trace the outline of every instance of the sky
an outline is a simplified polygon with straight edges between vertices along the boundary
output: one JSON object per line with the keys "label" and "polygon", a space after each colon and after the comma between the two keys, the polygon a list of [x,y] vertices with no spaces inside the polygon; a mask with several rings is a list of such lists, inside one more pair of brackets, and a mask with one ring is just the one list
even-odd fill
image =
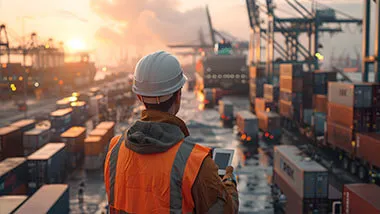
{"label": "sky", "polygon": [[[243,40],[249,40],[249,30],[248,17],[244,0],[113,0],[0,0],[0,22],[7,25],[12,44],[16,45],[22,41],[22,35],[28,35],[32,32],[36,32],[41,43],[52,37],[56,41],[64,41],[66,50],[71,51],[77,48],[83,48],[93,53],[98,64],[115,64],[123,56],[129,56],[142,55],[158,49],[167,49],[165,44],[196,42],[201,28],[208,39],[207,22],[204,7],[208,4],[215,29],[226,32]],[[354,57],[354,51],[361,48],[361,35],[358,27],[353,25],[341,27],[348,32],[333,36],[327,35],[322,37],[324,56],[330,56],[333,49],[336,56],[349,52]],[[357,18],[362,18],[362,0],[320,0],[319,2],[341,10]],[[277,8],[276,15],[282,17],[298,13],[287,6],[284,0],[274,0]],[[311,0],[301,0],[306,6],[310,5]],[[259,0],[264,6],[265,1]],[[283,41],[279,36],[278,41]]]}

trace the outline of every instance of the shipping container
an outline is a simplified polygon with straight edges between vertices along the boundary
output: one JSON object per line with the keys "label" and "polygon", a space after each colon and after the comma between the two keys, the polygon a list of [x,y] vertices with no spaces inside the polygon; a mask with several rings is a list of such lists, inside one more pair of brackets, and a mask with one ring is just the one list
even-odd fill
{"label": "shipping container", "polygon": [[51,123],[51,140],[56,141],[60,141],[60,135],[67,130],[72,126],[72,108],[68,108],[64,109],[61,109],[50,113],[49,119]]}
{"label": "shipping container", "polygon": [[310,126],[312,125],[313,109],[304,109],[303,112],[303,123],[306,125]]}
{"label": "shipping container", "polygon": [[104,145],[104,141],[101,137],[97,136],[90,136],[85,139],[85,161],[84,168],[88,170],[91,170],[100,169],[103,165],[105,154]]}
{"label": "shipping container", "polygon": [[355,145],[354,138],[354,132],[352,128],[346,127],[333,122],[328,119],[327,122],[327,142],[333,146],[338,148],[350,154],[354,154],[355,150],[354,143]]}
{"label": "shipping container", "polygon": [[219,101],[219,110],[220,118],[223,120],[233,120],[234,116],[233,105],[231,101],[229,100],[223,99]]}
{"label": "shipping container", "polygon": [[248,111],[239,111],[241,112],[237,112],[236,119],[236,123],[240,134],[242,134],[250,137],[254,139],[257,139],[258,131],[259,133],[258,121],[257,117],[255,115]]}
{"label": "shipping container", "polygon": [[35,120],[29,119],[24,119],[26,120],[21,120],[11,124],[8,126],[16,127],[20,129],[22,131],[20,132],[25,132],[35,128],[36,122]]}
{"label": "shipping container", "polygon": [[280,92],[280,88],[277,86],[276,86],[269,84],[264,84],[264,98],[268,100],[274,102],[272,101],[277,102],[279,100]]}
{"label": "shipping container", "polygon": [[376,133],[357,133],[356,136],[356,151],[357,157],[362,159],[369,163],[371,166],[375,166],[379,168],[380,168],[380,157],[379,153],[380,149],[380,134]]}
{"label": "shipping container", "polygon": [[374,184],[350,184],[348,185],[344,185],[343,192],[343,201],[342,206],[343,214],[357,214],[355,213],[362,214],[376,214],[380,213],[380,187]]}
{"label": "shipping container", "polygon": [[280,78],[281,76],[292,77],[302,77],[303,73],[303,65],[301,64],[297,64],[291,63],[293,64],[280,64]]}
{"label": "shipping container", "polygon": [[274,170],[273,175],[273,181],[275,185],[279,188],[286,198],[286,202],[283,208],[286,214],[296,214],[317,213],[329,213],[329,198],[303,198],[298,195],[294,190],[292,186],[278,173],[281,173]]}
{"label": "shipping container", "polygon": [[216,106],[217,105],[219,104],[219,100],[222,99],[224,91],[223,93],[223,90],[220,88],[212,88],[213,102],[214,102]]}
{"label": "shipping container", "polygon": [[19,128],[15,127],[7,126],[9,127],[4,127],[0,128],[0,161],[6,159],[4,158],[13,157],[22,157],[23,155],[22,134],[21,130]]}
{"label": "shipping container", "polygon": [[293,93],[285,90],[281,90],[280,88],[280,100],[287,101],[285,102],[290,102],[295,105],[299,105],[301,104],[303,100],[303,96],[302,93]]}
{"label": "shipping container", "polygon": [[271,112],[258,112],[257,115],[259,122],[259,126],[260,130],[264,132],[264,137],[268,139],[274,140],[275,138],[276,140],[281,136],[282,132],[281,121],[281,117],[277,113]]}
{"label": "shipping container", "polygon": [[380,108],[373,108],[372,111],[373,111],[372,116],[373,117],[372,122],[372,127],[373,125],[372,131],[376,132],[380,132]]}
{"label": "shipping container", "polygon": [[274,146],[274,165],[273,167],[277,174],[286,181],[287,184],[296,192],[299,197],[304,198],[328,198],[328,176],[329,178],[328,170],[318,163],[312,160],[308,157],[303,154],[297,147],[288,145],[283,145],[279,146]]}
{"label": "shipping container", "polygon": [[314,128],[314,134],[317,136],[324,136],[325,132],[326,114],[321,112],[314,112],[312,121],[312,125]]}
{"label": "shipping container", "polygon": [[280,115],[289,119],[293,119],[294,111],[294,110],[291,103],[286,101],[280,100],[279,105],[279,111]]}
{"label": "shipping container", "polygon": [[53,214],[57,213],[68,214],[70,210],[69,186],[65,184],[54,184],[50,185],[44,185],[21,206],[16,212],[16,214],[24,214],[35,213],[40,213]]}
{"label": "shipping container", "polygon": [[380,107],[380,84],[376,83],[374,83],[373,86],[373,93],[372,91],[373,97],[373,106]]}
{"label": "shipping container", "polygon": [[328,103],[328,120],[335,123],[354,129],[354,131],[361,132],[368,132],[372,130],[372,113],[373,113],[371,108],[355,108],[337,104],[333,103]]}
{"label": "shipping container", "polygon": [[281,90],[285,90],[289,92],[303,92],[303,79],[301,78],[294,78],[283,76],[281,76],[280,79],[280,88]]}
{"label": "shipping container", "polygon": [[327,112],[327,96],[325,95],[320,95],[318,94],[313,96],[313,107],[316,112],[328,113]]}
{"label": "shipping container", "polygon": [[10,196],[0,196],[0,214],[9,214],[13,213],[27,200],[27,196],[23,195],[17,195],[19,196],[12,195],[8,195]]}
{"label": "shipping container", "polygon": [[264,84],[267,82],[263,81],[257,81],[256,79],[255,83],[251,83],[249,84],[250,90],[250,95],[254,97],[263,97],[264,95]]}
{"label": "shipping container", "polygon": [[99,123],[96,127],[96,129],[103,129],[107,130],[107,134],[105,136],[105,141],[108,142],[114,137],[115,133],[115,124],[116,126],[115,122],[110,121],[107,121]]}
{"label": "shipping container", "polygon": [[[28,174],[27,167],[27,162],[25,158],[21,157],[17,158],[8,158],[0,162],[0,196],[3,195],[9,195],[15,192],[15,191],[19,186],[28,184],[27,183]],[[26,194],[26,192],[20,192],[20,194]]]}
{"label": "shipping container", "polygon": [[37,128],[33,129],[24,133],[23,142],[24,151],[24,155],[27,156],[31,154],[39,149],[50,141],[50,129],[46,128]]}
{"label": "shipping container", "polygon": [[264,111],[268,112],[270,111],[274,111],[275,109],[275,107],[274,102],[269,101],[264,98],[256,98],[255,101],[255,111],[256,113]]}
{"label": "shipping container", "polygon": [[70,105],[72,101],[67,97],[68,98],[64,98],[60,100],[56,101],[56,108],[59,109],[64,109],[72,107]]}
{"label": "shipping container", "polygon": [[73,110],[73,123],[71,123],[75,126],[79,126],[84,124],[88,117],[88,107],[86,103],[87,102],[81,101],[77,101],[79,102],[75,102],[71,103],[71,107]]}
{"label": "shipping container", "polygon": [[251,66],[249,68],[249,75],[250,79],[259,79],[264,78],[266,77],[265,72],[265,67],[261,67]]}
{"label": "shipping container", "polygon": [[302,102],[303,108],[305,108],[309,109],[313,108],[313,90],[311,86],[305,86],[305,84],[303,89],[302,96],[303,94],[302,98]]}
{"label": "shipping container", "polygon": [[[67,155],[68,165],[70,169],[74,169],[83,162],[84,158],[84,140],[86,136],[86,128],[82,127],[72,127],[61,135],[62,142],[66,143],[66,147]],[[108,131],[104,129],[105,133]]]}
{"label": "shipping container", "polygon": [[314,94],[323,95],[327,95],[328,89],[328,82],[335,82],[337,79],[337,73],[335,72],[326,72],[316,71],[312,73],[314,73],[313,82],[313,90]]}
{"label": "shipping container", "polygon": [[99,115],[99,105],[96,97],[95,96],[91,96],[90,98],[89,96],[89,115],[90,117]]}
{"label": "shipping container", "polygon": [[28,193],[32,194],[45,184],[54,184],[61,183],[64,181],[66,174],[66,152],[64,143],[49,143],[31,155],[27,157],[28,165],[29,178],[28,185]]}
{"label": "shipping container", "polygon": [[333,82],[329,82],[328,97],[328,101],[332,103],[343,105],[349,107],[363,108],[372,107],[373,98],[372,95],[372,91],[373,89],[371,84],[363,83],[353,83]]}

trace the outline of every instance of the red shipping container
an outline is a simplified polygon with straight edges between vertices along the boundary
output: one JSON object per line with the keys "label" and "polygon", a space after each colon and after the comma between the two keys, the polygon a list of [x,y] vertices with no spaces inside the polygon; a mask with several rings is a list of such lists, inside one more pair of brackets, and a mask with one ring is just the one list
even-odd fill
{"label": "red shipping container", "polygon": [[346,106],[333,103],[329,102],[331,103],[328,103],[328,120],[329,120],[335,123],[352,128],[356,131],[363,131],[361,130],[362,126],[359,123],[359,121],[363,123],[366,113],[368,113],[369,108],[358,108],[348,107]]}
{"label": "red shipping container", "polygon": [[280,87],[282,91],[284,89],[289,91],[290,92],[303,92],[303,79],[301,78],[295,78],[283,76],[281,76],[280,79]]}
{"label": "red shipping container", "polygon": [[342,126],[338,124],[328,120],[327,123],[327,137],[328,143],[332,144],[333,146],[341,149],[349,153],[353,154],[355,151],[355,142],[353,142],[354,138],[354,134],[353,129],[352,129],[348,127]]}
{"label": "red shipping container", "polygon": [[313,98],[313,107],[316,112],[328,113],[327,112],[327,105],[328,101],[327,100],[327,96],[325,95],[314,95]]}
{"label": "red shipping container", "polygon": [[380,214],[380,187],[374,184],[350,184],[348,185],[344,185],[343,196],[343,201],[342,206],[343,214]]}
{"label": "red shipping container", "polygon": [[380,157],[379,153],[380,149],[380,134],[374,133],[367,133],[365,134],[357,133],[356,136],[357,157],[361,158],[365,160],[370,164],[372,165],[380,168]]}
{"label": "red shipping container", "polygon": [[4,158],[13,157],[23,157],[24,155],[22,140],[22,133],[20,129],[16,127],[12,127],[8,126],[10,127],[4,127],[0,128],[0,161],[6,159]]}
{"label": "red shipping container", "polygon": [[276,184],[281,190],[281,191],[286,197],[285,213],[293,214],[297,214],[312,213],[316,208],[318,211],[318,213],[328,213],[329,207],[329,202],[328,198],[317,198],[313,199],[313,198],[309,199],[301,198],[281,176],[274,170],[273,174],[273,178],[274,184]]}

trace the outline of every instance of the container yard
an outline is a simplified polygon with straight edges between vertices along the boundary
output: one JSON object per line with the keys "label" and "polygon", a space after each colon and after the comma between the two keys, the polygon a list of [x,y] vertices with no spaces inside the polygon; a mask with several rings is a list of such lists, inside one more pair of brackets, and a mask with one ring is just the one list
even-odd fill
{"label": "container yard", "polygon": [[[135,181],[145,169],[140,164],[120,166],[121,156],[128,157],[127,164],[132,163],[136,157],[140,159],[173,153],[174,149],[179,148],[170,173],[170,204],[166,199],[167,193],[160,193],[159,203],[169,204],[172,212],[173,201],[182,200],[182,212],[192,204],[192,213],[201,213],[197,203],[206,203],[211,190],[204,194],[202,200],[191,190],[192,203],[186,201],[190,190],[199,182],[205,187],[209,181],[201,182],[200,172],[212,172],[193,155],[202,147],[194,146],[188,155],[185,144],[191,143],[210,148],[210,154],[219,149],[233,150],[231,162],[235,176],[222,180],[236,187],[239,199],[235,212],[245,214],[307,214],[311,213],[332,214],[380,214],[380,52],[379,1],[333,2],[317,0],[309,1],[290,0],[202,1],[144,1],[130,0],[127,5],[121,1],[86,1],[81,3],[68,0],[59,4],[61,10],[36,2],[34,6],[21,11],[18,3],[9,1],[1,4],[7,10],[0,25],[0,213],[57,213],[61,214],[72,213],[140,213],[137,204],[149,203],[149,207],[158,201],[133,201],[120,204],[124,187],[134,190],[137,199],[142,188],[145,195],[156,194],[156,189],[148,186],[152,184],[165,186],[160,177],[167,164],[165,159],[154,163],[158,171],[151,176],[147,173],[141,181]],[[174,132],[173,124],[187,137],[179,147],[166,148]],[[164,57],[149,61],[150,65],[144,60],[156,54],[173,54],[178,74],[173,78],[171,63]],[[149,147],[156,142],[163,152],[150,153]],[[118,144],[114,138],[122,134],[129,140]],[[41,16],[37,9],[43,7],[52,13]],[[182,196],[174,197],[176,186],[181,185]],[[61,24],[57,26],[43,22],[41,17]],[[174,91],[174,85],[161,90],[164,84],[182,85]],[[119,173],[125,176],[125,186],[120,184]],[[15,26],[15,16],[19,17],[21,27]],[[74,5],[81,13],[77,13],[67,5]],[[182,182],[174,182],[177,176],[183,176]],[[58,0],[51,0],[52,5],[58,5]],[[168,52],[156,52],[159,48]],[[78,34],[77,38],[67,38]]]}

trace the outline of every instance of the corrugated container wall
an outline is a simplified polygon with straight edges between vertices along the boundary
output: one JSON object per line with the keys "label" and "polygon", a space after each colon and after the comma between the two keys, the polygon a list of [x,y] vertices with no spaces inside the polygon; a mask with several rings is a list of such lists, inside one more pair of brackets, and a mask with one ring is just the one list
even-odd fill
{"label": "corrugated container wall", "polygon": [[327,121],[327,138],[328,142],[334,146],[339,148],[351,154],[355,153],[355,149],[352,143],[354,139],[354,133],[353,129],[343,126],[340,125],[330,121]]}
{"label": "corrugated container wall", "polygon": [[313,107],[317,113],[318,112],[327,113],[327,103],[328,105],[327,96],[325,95],[314,95],[313,98]]}
{"label": "corrugated container wall", "polygon": [[280,76],[295,77],[302,77],[303,73],[303,65],[301,64],[297,64],[291,63],[293,64],[281,64],[280,67]]}
{"label": "corrugated container wall", "polygon": [[59,183],[63,182],[66,176],[66,158],[65,143],[49,143],[28,157],[29,182],[28,183],[29,190],[29,194],[32,194],[40,187],[45,184],[50,184]]}
{"label": "corrugated container wall", "polygon": [[68,163],[69,168],[73,169],[77,168],[77,166],[81,164],[84,158],[84,140],[86,136],[86,128],[82,127],[72,127],[64,133],[63,132],[61,136],[62,142],[66,143],[66,147]]}
{"label": "corrugated container wall", "polygon": [[274,86],[270,84],[264,84],[264,98],[268,100],[273,102],[277,102],[279,100],[280,88],[278,86]]}
{"label": "corrugated container wall", "polygon": [[291,187],[295,191],[299,197],[304,198],[328,198],[328,171],[322,166],[316,162],[305,156],[302,153],[298,148],[294,146],[283,145],[281,146],[275,146],[274,151],[274,169],[278,175],[284,179]]}
{"label": "corrugated container wall", "polygon": [[380,195],[380,187],[374,184],[351,184],[347,185],[344,185],[343,192],[343,203],[342,207],[343,211],[343,214],[376,214],[380,213],[380,201],[379,203]]}
{"label": "corrugated container wall", "polygon": [[368,132],[372,130],[371,124],[372,124],[373,117],[372,119],[372,113],[373,113],[371,108],[355,108],[337,104],[333,103],[328,103],[328,120],[335,123],[354,129],[354,131],[363,132]]}
{"label": "corrugated container wall", "polygon": [[376,133],[368,133],[366,134],[362,133],[357,133],[356,135],[356,139],[357,157],[362,158],[362,159],[367,161],[370,165],[380,168],[380,157],[379,153],[380,149],[380,134]]}
{"label": "corrugated container wall", "polygon": [[41,213],[52,214],[59,213],[66,214],[70,213],[70,206],[69,189],[68,185],[64,184],[54,184],[52,185],[45,185],[42,187],[22,205],[16,212],[16,214],[29,214],[32,210],[34,214],[35,213]]}
{"label": "corrugated container wall", "polygon": [[35,128],[37,129],[33,129],[24,133],[23,141],[24,151],[24,155],[27,156],[38,150],[40,148],[46,144],[50,141],[50,130],[46,128],[47,129],[39,128]]}
{"label": "corrugated container wall", "polygon": [[[19,189],[18,188],[26,186],[27,182],[28,175],[27,166],[27,162],[25,158],[8,158],[1,162],[0,163],[0,188],[0,195],[8,195],[15,194],[15,190]],[[22,192],[16,193],[17,194],[26,194],[26,191]]]}

